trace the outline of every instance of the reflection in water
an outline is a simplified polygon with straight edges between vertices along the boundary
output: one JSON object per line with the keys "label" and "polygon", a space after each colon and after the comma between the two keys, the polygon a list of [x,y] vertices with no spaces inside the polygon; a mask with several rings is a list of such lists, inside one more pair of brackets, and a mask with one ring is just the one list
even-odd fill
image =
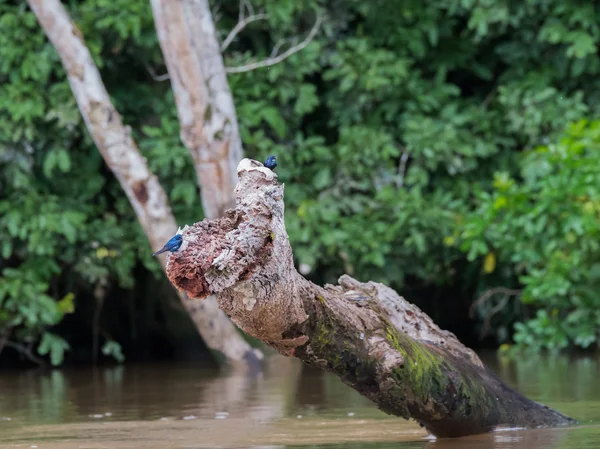
{"label": "reflection in water", "polygon": [[598,361],[594,359],[541,358],[524,360],[517,363],[487,359],[487,363],[510,384],[530,397],[578,418],[585,425],[568,429],[544,429],[529,431],[506,431],[456,440],[427,440],[424,431],[412,422],[390,417],[378,411],[374,405],[343,384],[334,376],[303,367],[297,360],[277,356],[269,359],[266,373],[250,377],[242,373],[207,370],[194,365],[136,365],[103,369],[78,369],[47,372],[0,373],[0,448],[78,449],[252,448],[257,449],[326,448],[417,449],[488,449],[595,448],[600,446],[600,385],[597,381]]}
{"label": "reflection in water", "polygon": [[424,449],[485,449],[489,448],[500,449],[548,449],[555,448],[564,436],[564,432],[553,429],[540,429],[542,430],[522,431],[504,431],[486,435],[476,436],[459,440],[442,440],[429,443],[424,446]]}
{"label": "reflection in water", "polygon": [[192,416],[210,418],[221,412],[243,417],[247,414],[268,419],[282,416],[287,397],[293,394],[303,366],[292,359],[276,357],[268,360],[265,374],[250,376],[237,372],[224,373],[212,370],[203,370],[194,365],[172,366],[134,366],[125,368],[121,366],[107,369],[55,371],[45,374],[33,372],[0,376],[0,417],[7,416],[13,421],[25,424],[37,424],[88,421],[88,417],[107,417],[120,420],[146,420]]}
{"label": "reflection in water", "polygon": [[485,361],[503,380],[532,399],[558,409],[562,412],[575,418],[582,424],[600,421],[600,360],[592,357],[577,357],[556,356],[552,357],[530,356],[517,361],[488,357]]}
{"label": "reflection in water", "polygon": [[600,428],[589,428],[557,429],[545,429],[525,431],[514,431],[491,434],[458,439],[450,439],[422,442],[424,441],[409,441],[389,443],[352,443],[317,445],[295,445],[281,446],[286,449],[307,449],[311,448],[318,449],[580,449],[597,449],[600,445]]}

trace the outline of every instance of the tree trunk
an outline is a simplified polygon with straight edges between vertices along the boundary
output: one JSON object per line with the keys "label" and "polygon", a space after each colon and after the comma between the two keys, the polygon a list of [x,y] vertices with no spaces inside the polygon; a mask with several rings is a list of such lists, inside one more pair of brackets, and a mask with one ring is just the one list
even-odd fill
{"label": "tree trunk", "polygon": [[[67,74],[69,82],[87,127],[102,156],[121,184],[153,249],[158,249],[174,235],[178,229],[166,195],[156,176],[149,171],[145,158],[141,155],[130,134],[130,129],[122,123],[121,117],[112,104],[80,31],[70,19],[60,0],[28,0],[29,5],[58,53]],[[210,349],[220,352],[231,362],[257,361],[263,354],[252,349],[218,307],[215,300],[200,304],[196,301],[185,300],[185,295],[180,294],[181,299],[192,316],[199,332]],[[195,309],[203,309],[200,316]],[[161,263],[165,266],[165,259],[161,257]]]}
{"label": "tree trunk", "polygon": [[205,216],[212,219],[222,216],[225,209],[233,206],[233,189],[237,180],[236,167],[243,155],[233,99],[227,81],[226,73],[209,6],[208,0],[151,0],[157,33],[168,70],[175,97],[181,130],[181,139],[192,155],[199,184]]}
{"label": "tree trunk", "polygon": [[296,356],[308,364],[335,373],[346,383],[373,401],[386,413],[417,420],[437,437],[455,437],[486,432],[504,426],[529,428],[573,424],[574,420],[526,398],[504,384],[481,361],[473,351],[463,346],[453,334],[439,329],[426,314],[407,302],[390,288],[375,282],[362,283],[343,275],[337,285],[317,286],[304,279],[294,268],[292,252],[284,224],[283,186],[277,183],[277,175],[257,162],[245,159],[238,166],[239,183],[236,188],[236,208],[217,220],[200,222],[183,230],[184,241],[181,250],[168,256],[167,273],[172,283],[191,297],[199,298],[218,293],[220,306],[240,328],[284,354]]}
{"label": "tree trunk", "polygon": [[[231,94],[208,0],[151,0],[157,34],[168,70],[177,108],[182,141],[192,156],[201,194],[204,215],[211,219],[221,217],[226,209],[234,205],[233,190],[237,181],[236,166],[243,156],[242,146],[233,99]],[[202,306],[198,304],[190,313],[194,321],[203,320]],[[211,309],[218,309],[217,298],[212,296],[209,300]]]}

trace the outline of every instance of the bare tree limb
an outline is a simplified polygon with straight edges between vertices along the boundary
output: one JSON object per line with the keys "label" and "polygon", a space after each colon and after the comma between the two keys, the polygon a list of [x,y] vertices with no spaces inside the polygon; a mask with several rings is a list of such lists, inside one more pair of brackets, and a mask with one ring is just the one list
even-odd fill
{"label": "bare tree limb", "polygon": [[240,0],[239,14],[239,18],[238,21],[242,21],[244,19],[246,10],[247,8],[249,15],[254,15],[254,9],[249,1],[250,0]]}
{"label": "bare tree limb", "polygon": [[233,67],[226,67],[227,73],[239,73],[246,72],[274,65],[279,63],[305,48],[314,38],[318,32],[322,21],[322,17],[318,15],[315,23],[309,33],[303,41],[298,44],[291,47],[281,54],[259,61],[246,64],[241,66]]}
{"label": "bare tree limb", "polygon": [[403,187],[406,170],[407,163],[410,156],[410,154],[404,147],[401,157],[398,169],[398,174],[396,186],[398,190],[399,189]]}
{"label": "bare tree limb", "polygon": [[268,14],[259,13],[261,14],[252,15],[245,18],[239,22],[235,26],[223,42],[220,48],[221,52],[225,51],[237,35],[249,24],[256,21],[263,20],[268,18]]}
{"label": "bare tree limb", "polygon": [[474,301],[469,310],[469,315],[472,319],[475,315],[475,310],[493,298],[497,296],[501,297],[497,304],[484,314],[483,322],[480,334],[482,337],[486,335],[490,332],[490,322],[494,315],[504,309],[512,297],[519,299],[523,291],[519,289],[511,289],[503,287],[496,287],[485,291],[476,301]]}
{"label": "bare tree limb", "polygon": [[[153,249],[158,249],[174,235],[178,229],[166,195],[156,176],[149,170],[146,160],[141,154],[131,135],[129,127],[124,125],[120,115],[113,105],[102,81],[100,74],[84,41],[82,34],[69,17],[60,0],[28,0],[29,5],[59,55],[86,126],[105,162],[115,175],[128,198]],[[205,302],[200,308],[192,301],[185,300],[185,294],[180,292],[179,296],[186,306],[199,332],[210,349],[221,354],[232,363],[256,362],[263,356],[248,344],[218,307],[216,298]],[[165,268],[165,259],[161,256],[160,260]],[[200,309],[202,314],[193,314]]]}
{"label": "bare tree limb", "polygon": [[170,79],[170,76],[168,72],[162,75],[157,75],[156,72],[150,65],[146,64],[145,66],[147,70],[151,76],[154,81],[161,82],[165,81]]}
{"label": "bare tree limb", "polygon": [[39,366],[43,367],[47,366],[46,362],[41,358],[37,357],[32,351],[30,347],[7,339],[4,343],[5,346],[14,349],[25,356],[29,360]]}
{"label": "bare tree limb", "polygon": [[503,287],[496,287],[487,290],[477,298],[476,302],[475,300],[470,307],[469,312],[470,317],[473,318],[475,314],[476,309],[481,305],[486,302],[493,297],[497,295],[502,295],[510,297],[513,296],[519,296],[522,294],[522,290],[518,289],[511,289]]}
{"label": "bare tree limb", "polygon": [[223,218],[197,223],[183,230],[184,249],[168,256],[167,274],[172,283],[196,299],[218,293],[220,306],[241,329],[285,355],[294,355],[310,365],[335,373],[347,384],[376,403],[384,412],[406,418],[415,418],[437,437],[455,437],[487,432],[504,426],[533,428],[573,424],[575,420],[526,398],[506,385],[451,333],[440,329],[427,315],[386,286],[375,282],[361,283],[344,274],[339,280],[339,285],[318,286],[306,280],[294,268],[294,259],[284,222],[283,186],[277,182],[277,175],[255,160],[243,159],[238,166],[239,181],[236,190],[236,209],[227,211]]}
{"label": "bare tree limb", "polygon": [[282,45],[286,43],[286,40],[284,39],[280,39],[273,48],[271,54],[270,53],[270,58],[271,58],[275,57],[278,53]]}

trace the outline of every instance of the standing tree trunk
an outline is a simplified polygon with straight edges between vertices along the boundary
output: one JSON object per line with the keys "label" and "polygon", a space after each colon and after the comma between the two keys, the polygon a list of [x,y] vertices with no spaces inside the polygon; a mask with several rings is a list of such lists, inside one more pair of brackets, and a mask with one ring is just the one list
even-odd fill
{"label": "standing tree trunk", "polygon": [[242,148],[234,104],[227,80],[226,73],[209,6],[208,0],[151,0],[157,33],[168,70],[175,97],[181,130],[181,139],[192,155],[199,184],[205,216],[212,219],[222,216],[223,211],[233,205],[233,189],[237,180],[236,171],[237,164],[242,158]]}
{"label": "standing tree trunk", "polygon": [[[237,179],[236,172],[237,163],[242,159],[242,147],[233,99],[228,84],[216,32],[207,0],[151,0],[157,34],[166,63],[176,102],[181,131],[181,139],[191,154],[201,192],[202,203],[205,216],[211,219],[221,217],[225,209],[233,206],[233,191]],[[203,327],[207,317],[201,304],[195,304],[193,308],[189,309],[193,320]],[[218,308],[217,297],[207,298],[208,306],[216,312]]]}
{"label": "standing tree trunk", "polygon": [[167,273],[172,283],[191,297],[199,298],[218,293],[221,307],[240,328],[284,354],[294,355],[310,365],[335,373],[346,383],[373,401],[386,413],[417,420],[438,437],[455,437],[487,432],[501,426],[529,428],[572,424],[575,420],[528,399],[507,386],[483,364],[474,352],[462,345],[452,333],[440,330],[427,315],[406,301],[390,288],[375,282],[362,283],[343,275],[336,286],[318,287],[305,279],[294,269],[292,252],[284,224],[283,186],[277,183],[277,175],[256,162],[244,158],[238,169],[240,179],[236,189],[236,208],[217,220],[200,222],[184,229],[182,250],[168,256]]}
{"label": "standing tree trunk", "polygon": [[[145,158],[141,155],[130,134],[130,129],[123,125],[121,118],[112,103],[79,29],[73,23],[59,0],[28,0],[29,5],[58,53],[67,74],[69,82],[88,130],[102,156],[117,178],[126,194],[153,249],[158,249],[176,233],[178,229],[166,195],[156,176],[149,171]],[[218,307],[216,300],[202,303],[186,300],[184,294],[179,296],[192,316],[198,330],[209,348],[223,354],[228,361],[235,363],[257,362],[263,355],[250,346]],[[165,259],[161,256],[161,263],[165,266]]]}

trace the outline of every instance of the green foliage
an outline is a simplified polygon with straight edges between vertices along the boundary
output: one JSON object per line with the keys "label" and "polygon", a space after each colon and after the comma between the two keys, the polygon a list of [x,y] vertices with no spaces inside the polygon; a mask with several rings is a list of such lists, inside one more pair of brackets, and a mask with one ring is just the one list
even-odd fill
{"label": "green foliage", "polygon": [[[531,294],[529,287],[541,283],[520,275],[524,261],[514,261],[505,254],[513,250],[516,257],[529,258],[509,220],[490,238],[472,238],[461,247],[469,254],[466,262],[457,244],[480,219],[483,197],[495,194],[494,172],[501,171],[516,177],[523,163],[520,151],[555,142],[567,123],[598,114],[599,29],[591,8],[562,0],[519,3],[463,0],[414,2],[388,1],[340,1],[324,3],[299,2],[293,15],[287,2],[253,2],[277,18],[261,28],[248,28],[227,59],[228,65],[241,64],[249,54],[268,55],[268,46],[293,33],[299,23],[309,27],[316,7],[327,19],[318,40],[280,65],[258,71],[230,76],[238,108],[245,146],[250,156],[278,153],[280,178],[286,182],[286,221],[299,265],[310,266],[315,280],[333,282],[343,271],[363,279],[382,281],[400,289],[416,287],[440,292],[460,284],[464,294],[474,295],[496,285],[524,287],[523,308],[515,295],[490,323],[499,342],[509,339],[514,321],[526,321],[517,327],[516,340],[525,345],[525,334],[539,347],[565,347],[569,342],[584,348],[597,341],[591,334],[593,316],[578,330],[562,331],[551,324],[570,314],[586,314],[592,307],[580,307],[578,297],[555,278],[555,290]],[[568,259],[555,260],[552,251],[537,249],[537,270],[527,276],[544,276],[548,264],[571,274],[591,271],[594,261],[569,253]],[[572,225],[582,220],[580,209],[572,208],[563,219]],[[566,192],[576,187],[576,166],[561,186]],[[523,216],[523,226],[542,226],[529,215]],[[571,279],[573,289],[590,288],[586,281]],[[550,210],[542,210],[539,218],[550,221]],[[484,328],[488,326],[486,313],[479,314]],[[270,44],[265,43],[265,31],[270,32]],[[479,233],[488,233],[483,223]],[[539,325],[541,330],[524,332]],[[554,296],[557,290],[565,301]]]}
{"label": "green foliage", "polygon": [[[313,280],[331,283],[344,272],[429,296],[460,285],[467,298],[497,284],[522,288],[524,307],[492,321],[492,327],[506,330],[497,339],[506,340],[516,319],[525,322],[517,328],[516,339],[527,346],[562,347],[571,343],[584,347],[597,343],[591,327],[595,265],[591,223],[586,211],[570,201],[540,209],[538,215],[508,194],[541,195],[555,178],[557,195],[583,189],[578,178],[593,165],[579,166],[575,155],[564,155],[569,175],[555,174],[557,153],[523,149],[552,148],[566,123],[597,115],[600,95],[599,27],[592,6],[561,0],[524,2],[456,0],[449,1],[253,0],[253,7],[269,14],[268,20],[252,23],[237,36],[225,54],[226,65],[233,66],[269,56],[278,42],[282,52],[305,37],[319,13],[325,20],[315,41],[283,62],[264,69],[229,76],[247,156],[261,159],[277,153],[279,178],[286,183],[286,221],[298,264],[310,267]],[[148,272],[160,273],[129,204],[86,132],[59,59],[24,2],[0,0],[0,293],[0,330],[18,341],[45,342],[38,348],[56,362],[66,347],[46,335],[67,314],[90,320],[82,311],[94,307],[102,290],[129,289],[142,296]],[[148,0],[77,0],[68,3],[72,18],[84,36],[115,104],[167,192],[180,225],[203,218],[191,159],[180,141],[176,110],[169,82],[155,82],[148,69],[163,74],[165,70]],[[222,40],[238,20],[238,0],[219,1],[217,28]],[[111,338],[102,342],[104,354],[122,358]],[[574,141],[592,140],[594,125],[588,125]],[[507,199],[500,213],[492,205],[503,196]],[[499,191],[501,182],[513,182],[505,194]],[[555,148],[578,146],[560,141]]]}
{"label": "green foliage", "polygon": [[123,355],[121,346],[119,343],[112,340],[107,340],[103,346],[101,351],[104,355],[112,357],[120,363],[124,362],[125,356]]}
{"label": "green foliage", "polygon": [[477,208],[469,215],[461,235],[461,248],[474,260],[491,252],[495,253],[501,262],[508,265],[509,269],[503,276],[517,278],[522,289],[521,302],[537,309],[536,315],[525,323],[517,323],[515,340],[521,347],[561,349],[573,344],[585,348],[598,343],[600,336],[600,300],[597,293],[600,288],[600,166],[600,121],[580,121],[570,126],[557,143],[528,150],[520,155],[518,177],[512,177],[506,172],[496,174],[492,191],[479,192]]}
{"label": "green foliage", "polygon": [[46,331],[42,336],[38,349],[38,353],[43,356],[50,354],[51,365],[55,366],[60,365],[64,359],[64,353],[70,348],[68,343],[60,337]]}

